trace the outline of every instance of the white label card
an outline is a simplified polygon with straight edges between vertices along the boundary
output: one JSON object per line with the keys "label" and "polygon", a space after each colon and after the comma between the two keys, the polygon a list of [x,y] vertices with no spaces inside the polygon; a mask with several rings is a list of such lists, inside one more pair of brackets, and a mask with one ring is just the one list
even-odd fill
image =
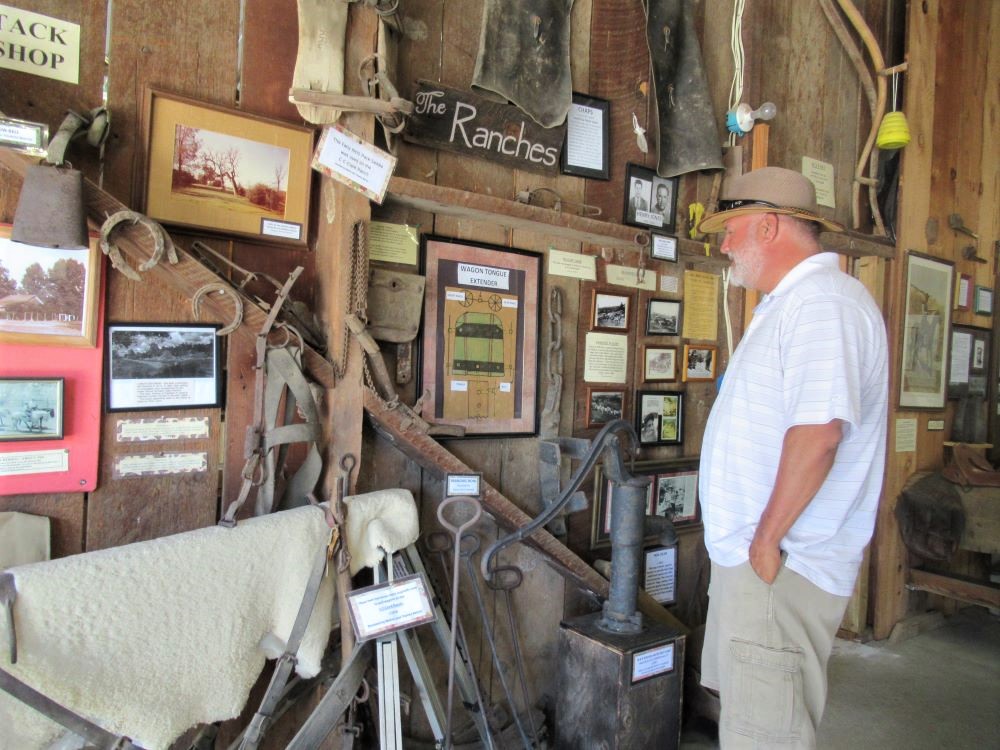
{"label": "white label card", "polygon": [[632,663],[632,677],[631,681],[633,684],[642,680],[672,671],[674,667],[674,660],[675,644],[672,642],[661,646],[634,653]]}
{"label": "white label card", "polygon": [[403,578],[353,591],[347,594],[348,606],[358,641],[364,641],[436,620],[428,587],[422,575],[415,574]]}
{"label": "white label card", "polygon": [[446,497],[461,496],[476,497],[480,497],[481,493],[481,476],[478,474],[448,474],[446,482]]}
{"label": "white label card", "polygon": [[474,286],[495,289],[510,290],[510,270],[463,263],[458,263],[457,276],[458,283],[467,286]]}
{"label": "white label card", "polygon": [[64,449],[17,452],[0,453],[0,476],[6,476],[62,472],[67,472],[69,468],[69,451]]}

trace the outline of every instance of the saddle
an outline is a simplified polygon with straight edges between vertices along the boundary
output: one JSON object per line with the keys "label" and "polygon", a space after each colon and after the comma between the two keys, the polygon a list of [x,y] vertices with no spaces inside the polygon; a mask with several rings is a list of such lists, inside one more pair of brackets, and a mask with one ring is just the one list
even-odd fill
{"label": "saddle", "polygon": [[966,487],[1000,487],[1000,471],[995,470],[986,458],[967,445],[959,443],[953,446],[950,459],[942,471],[942,476],[951,482]]}

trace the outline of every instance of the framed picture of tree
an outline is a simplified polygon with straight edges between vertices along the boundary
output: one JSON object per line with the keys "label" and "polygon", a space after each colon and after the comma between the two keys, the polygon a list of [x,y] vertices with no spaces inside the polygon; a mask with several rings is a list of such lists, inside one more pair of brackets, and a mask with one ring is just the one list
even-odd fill
{"label": "framed picture of tree", "polygon": [[92,347],[96,346],[98,308],[102,258],[97,237],[91,237],[89,247],[85,249],[72,249],[37,247],[11,241],[11,225],[0,224],[0,343]]}
{"label": "framed picture of tree", "polygon": [[312,150],[314,137],[313,129],[216,106],[154,89],[147,89],[142,121],[144,174],[143,199],[145,213],[161,222],[195,230],[236,235],[243,238],[299,245],[307,245]]}

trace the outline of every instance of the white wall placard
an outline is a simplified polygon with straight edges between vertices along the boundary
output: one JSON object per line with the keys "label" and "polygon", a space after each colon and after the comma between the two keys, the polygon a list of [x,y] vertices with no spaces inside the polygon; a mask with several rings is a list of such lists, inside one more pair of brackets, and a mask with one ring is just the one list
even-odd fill
{"label": "white wall placard", "polygon": [[674,641],[666,644],[634,653],[632,661],[632,674],[631,683],[635,683],[658,675],[671,672],[674,667],[674,660],[675,646]]}
{"label": "white wall placard", "polygon": [[128,419],[118,420],[116,424],[116,442],[133,442],[209,438],[209,417],[169,418],[164,417],[152,419]]}
{"label": "white wall placard", "polygon": [[338,125],[332,125],[325,128],[313,158],[312,168],[360,192],[377,203],[381,204],[397,162],[397,158],[378,148]]}
{"label": "white wall placard", "polygon": [[446,480],[446,497],[458,496],[481,497],[481,474],[448,474]]}
{"label": "white wall placard", "polygon": [[348,607],[357,639],[360,642],[434,621],[436,617],[432,605],[432,598],[426,581],[422,575],[416,574],[353,591],[347,594]]}
{"label": "white wall placard", "polygon": [[62,449],[9,452],[0,454],[0,476],[6,476],[60,472],[67,472],[69,468],[69,451]]}

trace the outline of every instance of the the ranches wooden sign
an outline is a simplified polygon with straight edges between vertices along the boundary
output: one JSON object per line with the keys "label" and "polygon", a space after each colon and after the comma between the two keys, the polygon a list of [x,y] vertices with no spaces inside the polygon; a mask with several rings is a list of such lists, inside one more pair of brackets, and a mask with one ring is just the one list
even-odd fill
{"label": "the ranches wooden sign", "polygon": [[415,109],[404,132],[404,139],[422,145],[456,152],[505,164],[512,167],[550,174],[558,174],[560,150],[565,136],[565,126],[547,129],[540,126],[516,107],[491,101],[470,92],[457,90],[421,79],[414,96]]}

